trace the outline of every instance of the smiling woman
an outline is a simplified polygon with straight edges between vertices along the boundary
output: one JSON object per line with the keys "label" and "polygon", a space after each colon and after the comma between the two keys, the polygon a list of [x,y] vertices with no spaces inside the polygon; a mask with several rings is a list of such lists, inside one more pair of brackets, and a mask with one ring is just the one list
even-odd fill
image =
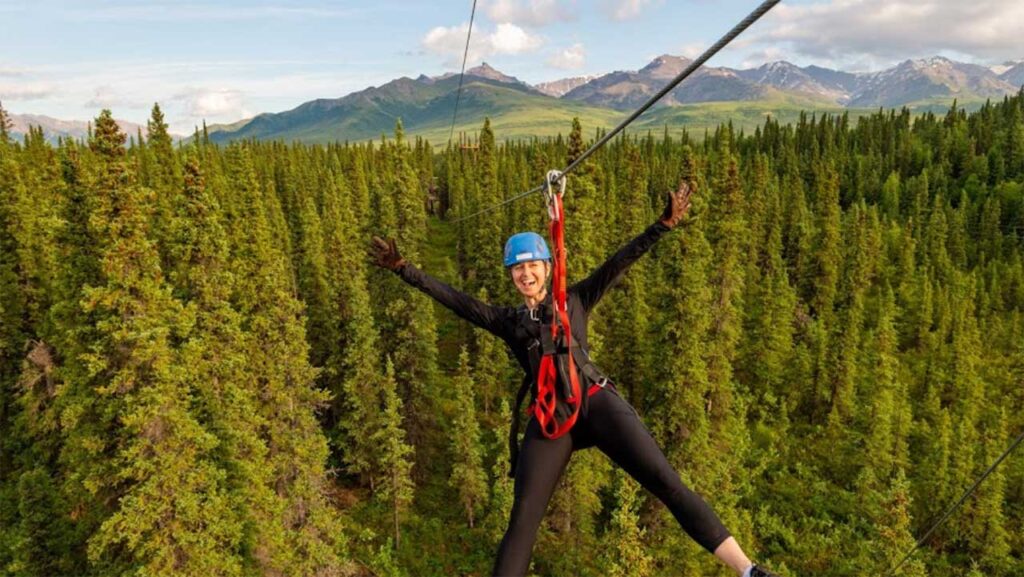
{"label": "smiling woman", "polygon": [[617,391],[614,382],[589,359],[587,336],[590,311],[629,268],[661,238],[685,219],[690,207],[691,186],[685,182],[671,195],[661,217],[583,280],[564,289],[564,250],[556,244],[556,274],[552,292],[546,287],[552,270],[552,254],[541,236],[533,232],[516,233],[506,241],[503,263],[524,303],[517,307],[489,305],[462,293],[423,272],[402,258],[393,239],[373,238],[372,258],[377,265],[390,270],[464,319],[504,340],[525,373],[513,416],[528,390],[531,394],[530,416],[521,450],[518,446],[518,420],[514,415],[510,443],[515,498],[507,530],[501,542],[493,570],[495,576],[526,575],[537,533],[549,501],[574,451],[597,447],[667,506],[682,527],[694,540],[744,577],[772,575],[752,563],[704,499],[686,487],[632,407]]}

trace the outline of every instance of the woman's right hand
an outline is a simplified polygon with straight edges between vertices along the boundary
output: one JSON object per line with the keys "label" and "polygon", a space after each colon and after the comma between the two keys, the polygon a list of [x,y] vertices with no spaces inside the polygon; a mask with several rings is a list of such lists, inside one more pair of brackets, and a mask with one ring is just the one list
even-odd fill
{"label": "woman's right hand", "polygon": [[396,271],[402,267],[406,262],[399,252],[396,245],[396,241],[392,238],[385,240],[377,236],[373,236],[369,254],[372,262],[378,266],[392,271]]}

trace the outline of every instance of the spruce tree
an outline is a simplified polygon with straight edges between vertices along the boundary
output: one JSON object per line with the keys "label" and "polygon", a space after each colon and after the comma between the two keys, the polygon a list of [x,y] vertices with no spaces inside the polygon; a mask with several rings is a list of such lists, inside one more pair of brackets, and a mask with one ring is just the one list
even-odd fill
{"label": "spruce tree", "polygon": [[722,151],[714,191],[718,198],[714,208],[716,213],[710,235],[715,245],[715,256],[711,264],[712,305],[709,344],[706,355],[709,390],[706,406],[713,436],[720,447],[729,446],[729,451],[715,450],[716,456],[711,465],[713,472],[706,490],[715,497],[720,512],[728,518],[731,506],[747,486],[740,474],[740,465],[748,449],[748,435],[742,418],[746,411],[742,397],[737,394],[737,386],[732,367],[737,357],[740,332],[742,325],[742,298],[744,290],[744,270],[742,259],[748,240],[746,233],[742,190],[736,158],[726,149]]}
{"label": "spruce tree", "polygon": [[482,462],[482,451],[473,390],[475,386],[470,374],[469,353],[463,348],[459,360],[459,368],[452,382],[455,402],[452,429],[450,433],[452,458],[452,472],[449,478],[450,485],[457,493],[466,515],[468,526],[472,528],[486,498],[486,477]]}
{"label": "spruce tree", "polygon": [[[910,497],[909,484],[901,468],[893,478],[885,494],[881,507],[873,520],[877,533],[877,543],[882,553],[875,571],[887,573],[895,567],[915,544],[910,515]],[[898,577],[924,577],[928,575],[923,563],[919,557],[908,559],[893,576]]]}
{"label": "spruce tree", "polygon": [[513,482],[509,475],[509,452],[506,425],[512,417],[507,399],[501,398],[496,416],[496,421],[501,426],[493,428],[494,436],[490,450],[493,461],[490,470],[490,491],[488,508],[484,523],[488,535],[495,541],[500,540],[506,529],[514,498],[513,491]]}
{"label": "spruce tree", "polygon": [[76,361],[84,363],[85,382],[70,382],[65,411],[69,431],[63,459],[69,469],[69,488],[83,491],[78,503],[95,502],[95,531],[88,540],[88,558],[94,566],[108,573],[137,572],[170,575],[237,575],[241,568],[236,558],[221,553],[231,546],[234,530],[221,476],[210,455],[217,441],[190,414],[190,398],[172,341],[188,330],[186,317],[163,281],[156,249],[148,235],[153,199],[151,193],[135,185],[124,161],[123,136],[107,110],[98,117],[91,147],[98,157],[100,171],[93,190],[98,204],[90,222],[100,246],[103,284],[85,289],[82,307],[96,319],[96,338],[87,354]]}
{"label": "spruce tree", "polygon": [[269,458],[267,479],[277,498],[271,506],[273,517],[263,529],[260,564],[266,571],[287,569],[294,572],[311,573],[337,567],[340,532],[338,521],[326,502],[327,483],[325,465],[328,455],[326,439],[319,427],[315,412],[326,400],[326,394],[314,386],[317,372],[308,362],[309,349],[302,320],[302,304],[295,298],[286,245],[274,234],[273,215],[281,215],[273,194],[264,194],[257,179],[250,150],[236,146],[229,151],[229,177],[234,186],[237,203],[230,217],[236,228],[231,231],[233,272],[236,280],[232,301],[242,315],[247,377],[258,397],[257,413],[264,424],[261,434],[265,440]]}
{"label": "spruce tree", "polygon": [[324,196],[324,250],[332,292],[337,295],[328,314],[335,316],[341,341],[336,344],[326,364],[334,397],[331,408],[333,430],[329,432],[334,444],[349,472],[371,482],[377,449],[371,435],[379,426],[380,412],[375,401],[379,387],[381,362],[378,346],[380,341],[371,306],[371,295],[367,278],[367,268],[360,244],[361,238],[347,191],[339,175],[338,180],[329,187]]}
{"label": "spruce tree", "polygon": [[259,411],[258,391],[251,387],[246,368],[246,341],[242,333],[242,317],[231,305],[231,295],[235,289],[229,263],[228,242],[220,206],[209,190],[196,152],[191,150],[183,164],[184,183],[181,193],[172,198],[173,217],[168,227],[171,237],[168,252],[176,266],[170,275],[176,291],[195,318],[194,326],[181,346],[181,362],[188,370],[185,379],[193,395],[197,417],[217,440],[213,453],[225,479],[226,495],[231,512],[223,522],[236,524],[230,547],[225,547],[224,556],[240,556],[244,568],[257,562],[244,552],[248,543],[259,543],[263,552],[283,546],[283,532],[273,523],[277,501],[271,481],[272,470],[266,444],[262,436],[265,425]]}
{"label": "spruce tree", "polygon": [[3,107],[2,102],[0,102],[0,143],[5,144],[9,142],[10,136],[10,132],[13,127],[13,123],[10,118],[7,112]]}
{"label": "spruce tree", "polygon": [[[482,398],[482,408],[485,416],[491,415],[496,399],[506,396],[509,383],[516,379],[512,375],[517,372],[510,366],[511,362],[505,350],[505,345],[495,336],[485,331],[477,330],[472,332],[476,343],[472,357],[473,361],[472,378]],[[482,288],[476,297],[482,302],[489,302],[489,295]]]}
{"label": "spruce tree", "polygon": [[[503,276],[499,267],[487,265],[493,262],[504,244],[503,231],[501,227],[501,219],[483,215],[475,225],[472,234],[476,237],[477,257],[477,278],[478,286],[486,290],[488,294],[498,296],[506,293],[508,281]],[[504,193],[500,187],[498,176],[498,153],[494,135],[487,117],[480,133],[480,146],[477,158],[477,174],[478,200],[480,209],[494,205],[504,200]]]}
{"label": "spruce tree", "polygon": [[615,489],[616,505],[612,512],[609,526],[603,538],[602,557],[603,574],[615,577],[646,577],[652,575],[654,570],[652,560],[643,542],[645,531],[638,526],[639,520],[637,509],[639,486],[633,479],[620,471],[615,476]]}
{"label": "spruce tree", "polygon": [[410,473],[412,465],[410,458],[413,451],[405,439],[405,432],[402,426],[402,400],[398,397],[392,362],[388,358],[380,392],[382,416],[382,427],[372,435],[378,447],[380,482],[376,495],[391,510],[395,548],[401,548],[401,523],[412,503],[414,487]]}

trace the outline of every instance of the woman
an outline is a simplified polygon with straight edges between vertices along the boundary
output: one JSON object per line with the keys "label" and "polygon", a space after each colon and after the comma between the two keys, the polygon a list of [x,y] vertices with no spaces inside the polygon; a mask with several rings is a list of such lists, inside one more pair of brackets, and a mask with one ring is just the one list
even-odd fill
{"label": "woman", "polygon": [[[498,551],[493,576],[524,576],[528,569],[537,530],[558,481],[573,451],[595,446],[663,502],[691,537],[744,577],[773,577],[768,571],[753,565],[707,503],[685,486],[631,406],[619,396],[611,382],[590,362],[587,354],[587,323],[590,310],[633,262],[640,258],[655,242],[684,219],[690,207],[691,188],[685,181],[670,197],[663,215],[589,276],[568,289],[568,308],[573,344],[572,354],[582,387],[590,393],[582,395],[582,409],[568,433],[554,438],[533,410],[517,457],[515,423],[511,439],[514,479],[514,502],[509,525]],[[542,237],[534,233],[518,233],[506,242],[504,264],[525,304],[516,308],[485,304],[450,287],[407,263],[400,255],[394,242],[374,237],[371,256],[377,265],[396,272],[403,280],[421,290],[463,318],[505,340],[526,374],[518,403],[529,387],[535,403],[540,351],[552,348],[543,343],[552,321],[547,283],[551,270],[551,255]],[[575,412],[563,392],[558,398],[558,416],[562,420]]]}

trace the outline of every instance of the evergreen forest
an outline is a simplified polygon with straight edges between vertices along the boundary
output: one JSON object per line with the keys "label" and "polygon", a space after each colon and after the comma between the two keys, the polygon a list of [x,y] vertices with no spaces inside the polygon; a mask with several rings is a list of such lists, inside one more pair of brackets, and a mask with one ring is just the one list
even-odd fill
{"label": "evergreen forest", "polygon": [[[521,303],[500,262],[505,237],[520,230],[546,231],[547,214],[539,194],[467,220],[461,218],[531,188],[586,150],[592,136],[576,122],[557,138],[502,142],[485,121],[472,146],[439,147],[396,131],[376,141],[322,145],[252,141],[214,145],[203,131],[174,143],[159,107],[154,105],[146,134],[124,135],[106,109],[94,121],[88,140],[47,144],[40,129],[15,142],[0,111],[0,575],[7,577],[487,576],[513,502],[506,437],[521,372],[498,339],[462,321],[366,257],[371,235],[394,238],[407,261],[484,301],[514,305]],[[803,115],[791,125],[767,119],[751,133],[725,125],[706,133],[642,132],[615,139],[569,176],[566,198],[569,282],[579,280],[659,216],[668,191],[687,178],[696,188],[691,216],[640,260],[595,310],[591,324],[592,354],[634,406],[685,482],[705,497],[751,556],[786,577],[884,575],[1024,428],[1024,97],[1022,93],[968,112],[955,105],[943,114],[885,110],[853,120],[844,115]],[[684,534],[669,512],[595,448],[575,453],[541,528],[531,570],[536,576],[725,577],[730,572]],[[896,574],[901,577],[1004,577],[1024,573],[1024,450],[1011,455]]]}

